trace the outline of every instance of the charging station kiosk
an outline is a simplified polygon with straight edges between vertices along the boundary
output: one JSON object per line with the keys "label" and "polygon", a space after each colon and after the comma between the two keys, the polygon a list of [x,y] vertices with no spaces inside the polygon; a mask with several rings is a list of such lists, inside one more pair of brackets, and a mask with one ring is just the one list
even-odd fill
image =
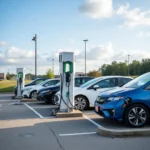
{"label": "charging station kiosk", "polygon": [[24,78],[25,80],[24,68],[17,68],[17,98],[22,98],[22,96],[21,92],[24,87]]}
{"label": "charging station kiosk", "polygon": [[74,109],[74,83],[75,65],[75,56],[73,52],[60,52],[59,55],[59,59],[60,77],[60,99],[59,112],[56,113],[56,117],[80,117],[82,116],[82,112],[79,111]]}
{"label": "charging station kiosk", "polygon": [[60,98],[61,96],[60,111],[63,112],[71,112],[73,110],[74,104],[73,87],[74,89],[74,73],[75,69],[74,62],[75,56],[73,52],[61,52],[59,55],[59,59],[60,75],[60,94],[61,92]]}

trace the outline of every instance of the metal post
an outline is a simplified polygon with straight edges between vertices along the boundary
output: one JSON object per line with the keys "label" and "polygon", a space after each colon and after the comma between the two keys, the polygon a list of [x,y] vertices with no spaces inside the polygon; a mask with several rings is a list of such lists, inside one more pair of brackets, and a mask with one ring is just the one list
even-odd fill
{"label": "metal post", "polygon": [[82,41],[86,42],[85,43],[85,77],[86,75],[86,43],[88,40],[87,39]]}
{"label": "metal post", "polygon": [[129,56],[131,55],[128,55],[128,77],[129,75]]}
{"label": "metal post", "polygon": [[37,35],[36,33],[32,40],[35,41],[35,80],[37,77]]}
{"label": "metal post", "polygon": [[54,73],[54,59],[52,59],[52,63],[53,75]]}

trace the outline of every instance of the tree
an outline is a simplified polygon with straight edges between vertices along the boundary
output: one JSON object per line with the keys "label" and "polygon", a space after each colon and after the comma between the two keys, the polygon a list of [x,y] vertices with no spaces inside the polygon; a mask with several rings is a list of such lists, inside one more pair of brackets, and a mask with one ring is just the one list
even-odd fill
{"label": "tree", "polygon": [[8,72],[6,76],[6,79],[9,80],[11,79],[10,73]]}
{"label": "tree", "polygon": [[88,76],[93,77],[100,77],[101,76],[101,72],[94,70],[92,71],[91,71],[88,73],[87,74]]}
{"label": "tree", "polygon": [[48,69],[46,73],[46,77],[49,78],[54,78],[55,77],[53,71],[50,69]]}

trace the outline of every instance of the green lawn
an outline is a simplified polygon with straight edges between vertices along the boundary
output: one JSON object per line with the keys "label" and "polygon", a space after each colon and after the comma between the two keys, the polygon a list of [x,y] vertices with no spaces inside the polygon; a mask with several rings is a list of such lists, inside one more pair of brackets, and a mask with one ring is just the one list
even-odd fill
{"label": "green lawn", "polygon": [[[0,81],[0,93],[7,92],[13,92],[14,87],[17,85],[17,81],[15,80],[3,80],[5,81]],[[26,84],[32,81],[29,80],[26,80],[25,83]]]}

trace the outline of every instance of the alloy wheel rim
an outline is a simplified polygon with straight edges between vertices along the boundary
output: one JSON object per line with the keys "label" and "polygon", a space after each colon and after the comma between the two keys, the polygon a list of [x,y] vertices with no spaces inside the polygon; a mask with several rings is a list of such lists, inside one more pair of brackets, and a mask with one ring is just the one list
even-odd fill
{"label": "alloy wheel rim", "polygon": [[132,125],[137,126],[143,125],[146,121],[147,119],[147,115],[145,110],[141,107],[136,107],[132,108],[129,112],[128,117],[129,121]]}
{"label": "alloy wheel rim", "polygon": [[56,100],[56,96],[53,96],[52,99],[53,104],[57,105],[55,104],[57,104]]}
{"label": "alloy wheel rim", "polygon": [[32,99],[36,99],[36,92],[33,92],[32,95]]}
{"label": "alloy wheel rim", "polygon": [[86,104],[86,100],[83,98],[79,97],[75,99],[75,108],[80,109],[78,110],[83,110],[85,108]]}

